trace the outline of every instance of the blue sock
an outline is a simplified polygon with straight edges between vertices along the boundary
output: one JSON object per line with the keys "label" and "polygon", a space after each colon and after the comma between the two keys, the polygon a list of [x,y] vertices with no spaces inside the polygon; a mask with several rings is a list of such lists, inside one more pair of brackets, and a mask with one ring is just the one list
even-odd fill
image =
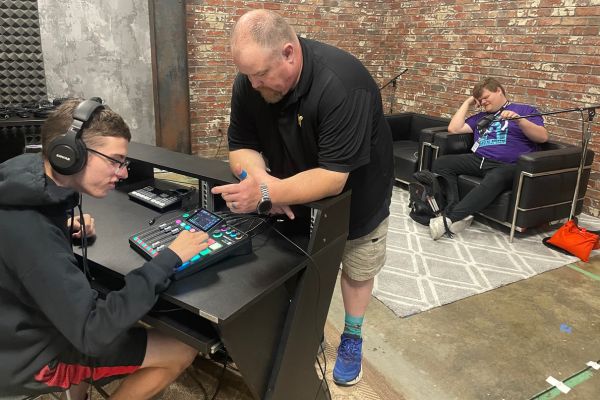
{"label": "blue sock", "polygon": [[364,318],[364,316],[356,317],[350,315],[346,313],[345,318],[344,334],[349,334],[360,338],[362,335],[361,331]]}

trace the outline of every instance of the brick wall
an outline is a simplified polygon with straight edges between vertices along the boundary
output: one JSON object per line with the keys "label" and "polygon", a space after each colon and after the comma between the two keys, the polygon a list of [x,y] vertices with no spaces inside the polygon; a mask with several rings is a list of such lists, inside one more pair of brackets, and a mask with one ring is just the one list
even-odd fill
{"label": "brick wall", "polygon": [[[495,76],[503,82],[512,101],[533,104],[543,111],[580,107],[600,103],[600,0],[531,0],[509,1],[456,0],[392,1],[292,0],[263,2],[259,1],[206,0],[188,2],[188,31],[193,152],[208,157],[226,158],[227,146],[226,136],[231,88],[235,72],[229,52],[228,37],[235,20],[247,10],[254,8],[269,8],[284,15],[300,35],[326,42],[347,50],[360,58],[381,86],[405,67],[409,70],[399,79],[395,88],[391,85],[382,90],[385,111],[416,111],[449,118],[469,93],[474,83],[486,76]],[[581,114],[574,112],[546,117],[546,125],[553,138],[574,143],[581,141]],[[586,198],[586,213],[600,215],[600,154],[597,154]],[[597,122],[592,125],[593,139],[590,146],[596,153],[600,152],[600,129]]]}

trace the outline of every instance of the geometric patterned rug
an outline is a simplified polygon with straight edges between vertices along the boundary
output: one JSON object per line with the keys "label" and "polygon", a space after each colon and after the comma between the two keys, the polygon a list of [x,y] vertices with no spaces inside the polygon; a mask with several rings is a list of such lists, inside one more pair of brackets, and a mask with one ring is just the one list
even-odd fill
{"label": "geometric patterned rug", "polygon": [[[450,239],[445,236],[434,242],[429,235],[429,227],[414,222],[408,215],[408,191],[394,186],[392,198],[390,221],[387,242],[387,257],[385,266],[375,279],[373,295],[400,317],[408,316],[503,286],[576,261],[578,258],[557,252],[543,245],[542,239],[552,234],[561,224],[544,231],[529,230],[523,233],[516,233],[513,243],[509,243],[509,229],[479,216],[468,229]],[[600,228],[600,220],[583,214],[579,218],[579,225],[593,231]]]}

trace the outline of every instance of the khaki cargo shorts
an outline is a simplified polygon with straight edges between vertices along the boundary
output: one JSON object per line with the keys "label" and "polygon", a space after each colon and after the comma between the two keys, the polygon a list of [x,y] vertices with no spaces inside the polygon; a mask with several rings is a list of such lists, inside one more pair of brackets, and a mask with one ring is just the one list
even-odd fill
{"label": "khaki cargo shorts", "polygon": [[342,270],[351,280],[364,281],[374,278],[384,265],[386,258],[386,242],[389,216],[383,221],[370,233],[362,237],[347,241],[342,258]]}

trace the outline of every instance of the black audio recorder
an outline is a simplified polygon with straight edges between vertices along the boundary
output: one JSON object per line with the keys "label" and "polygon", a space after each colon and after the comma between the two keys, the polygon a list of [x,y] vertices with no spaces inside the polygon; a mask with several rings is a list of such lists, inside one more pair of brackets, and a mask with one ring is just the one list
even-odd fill
{"label": "black audio recorder", "polygon": [[231,226],[221,217],[203,208],[199,208],[193,211],[184,213],[166,221],[155,227],[147,228],[136,233],[129,238],[129,243],[132,248],[147,259],[151,259],[172,242],[181,231],[188,230],[192,232],[203,231],[209,235],[208,247],[183,264],[175,271],[174,278],[176,280],[195,273],[220,260],[230,256],[248,254],[252,252],[251,238],[245,233],[236,228]]}

